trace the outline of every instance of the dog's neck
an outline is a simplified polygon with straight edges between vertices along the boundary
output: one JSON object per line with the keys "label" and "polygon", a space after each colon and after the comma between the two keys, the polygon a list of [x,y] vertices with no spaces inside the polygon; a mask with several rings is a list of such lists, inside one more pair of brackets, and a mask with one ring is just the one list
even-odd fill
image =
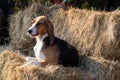
{"label": "dog's neck", "polygon": [[42,62],[46,61],[45,60],[45,55],[43,55],[42,48],[44,44],[44,41],[43,41],[47,36],[48,38],[48,34],[44,34],[43,36],[39,37],[40,36],[35,36],[36,40],[36,44],[33,49],[34,49],[35,55],[38,60]]}
{"label": "dog's neck", "polygon": [[48,34],[44,34],[44,35],[40,37],[38,36],[34,37],[36,38],[36,44],[40,44],[44,42],[43,41],[47,36],[48,38]]}

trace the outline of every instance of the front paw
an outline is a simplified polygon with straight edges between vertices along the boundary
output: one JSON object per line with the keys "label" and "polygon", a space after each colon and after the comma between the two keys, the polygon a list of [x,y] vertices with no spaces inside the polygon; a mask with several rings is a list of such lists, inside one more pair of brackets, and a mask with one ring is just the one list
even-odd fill
{"label": "front paw", "polygon": [[24,64],[20,67],[24,67],[33,66],[41,66],[41,63],[39,62],[29,62]]}
{"label": "front paw", "polygon": [[42,64],[38,61],[34,61],[29,63],[32,65],[40,66]]}
{"label": "front paw", "polygon": [[30,57],[26,57],[25,61],[26,60],[29,64],[29,62],[38,61],[36,58]]}
{"label": "front paw", "polygon": [[35,58],[31,57],[26,57],[26,63],[27,61],[26,65],[38,65],[38,67],[41,63]]}

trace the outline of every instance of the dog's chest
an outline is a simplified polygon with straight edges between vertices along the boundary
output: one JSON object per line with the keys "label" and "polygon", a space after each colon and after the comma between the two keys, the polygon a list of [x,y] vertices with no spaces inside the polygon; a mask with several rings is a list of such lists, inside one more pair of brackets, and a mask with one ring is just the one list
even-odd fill
{"label": "dog's chest", "polygon": [[45,56],[43,52],[42,53],[41,49],[42,51],[43,41],[38,40],[35,46],[34,47],[35,57],[41,62],[45,62]]}

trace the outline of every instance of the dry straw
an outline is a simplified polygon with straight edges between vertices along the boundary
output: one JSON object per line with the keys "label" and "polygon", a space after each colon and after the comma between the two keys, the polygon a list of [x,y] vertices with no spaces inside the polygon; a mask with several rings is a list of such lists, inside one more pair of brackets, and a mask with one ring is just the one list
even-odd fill
{"label": "dry straw", "polygon": [[0,80],[93,80],[93,75],[88,72],[82,71],[81,69],[77,68],[69,68],[56,65],[49,65],[45,67],[35,66],[29,65],[25,66],[26,63],[25,62],[24,57],[19,56],[16,52],[7,51],[7,50],[5,51],[4,52],[0,54]]}
{"label": "dry straw", "polygon": [[102,56],[108,59],[112,59],[114,58],[120,60],[120,32],[119,34],[120,28],[120,11],[108,12],[99,12],[83,10],[75,9],[69,9],[68,11],[61,9],[60,9],[55,12],[52,18],[52,19],[55,29],[55,31],[56,35],[63,39],[67,40],[69,42],[73,45],[78,49],[79,53],[80,54],[84,55],[89,56],[89,55],[98,57]]}
{"label": "dry straw", "polygon": [[18,54],[17,52],[9,51],[6,50],[0,54],[0,80],[119,80],[120,78],[120,63],[113,61],[106,60],[103,58],[89,57],[84,59],[82,62],[80,67],[73,67],[75,68],[67,67],[63,67],[59,65],[49,65],[45,67],[36,66],[32,65],[26,65],[26,63],[24,57],[19,55]]}

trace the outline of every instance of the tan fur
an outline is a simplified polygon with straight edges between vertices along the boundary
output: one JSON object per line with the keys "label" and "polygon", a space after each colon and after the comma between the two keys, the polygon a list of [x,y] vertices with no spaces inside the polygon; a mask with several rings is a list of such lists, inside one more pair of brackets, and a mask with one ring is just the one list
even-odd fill
{"label": "tan fur", "polygon": [[43,51],[45,56],[46,56],[46,61],[45,59],[46,62],[41,63],[41,65],[45,65],[49,63],[49,64],[53,63],[51,64],[58,64],[58,53],[59,55],[57,46],[53,45],[55,46],[51,46],[48,48],[46,48],[41,51]]}
{"label": "tan fur", "polygon": [[38,35],[41,36],[47,33],[47,31],[45,25],[41,24],[42,25],[39,25],[35,28],[37,28]]}

